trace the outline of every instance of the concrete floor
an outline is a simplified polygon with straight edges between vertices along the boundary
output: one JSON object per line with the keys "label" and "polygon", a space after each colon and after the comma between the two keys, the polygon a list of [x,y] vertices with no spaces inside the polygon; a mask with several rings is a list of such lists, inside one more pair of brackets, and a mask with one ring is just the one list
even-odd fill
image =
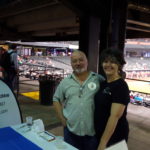
{"label": "concrete floor", "polygon": [[146,108],[143,106],[139,106],[131,104],[130,103],[128,110],[128,118],[130,127],[130,131],[128,144],[129,150],[150,150],[150,108]]}
{"label": "concrete floor", "polygon": [[[150,108],[147,108],[143,106],[139,106],[131,104],[129,104],[128,111],[128,118],[130,127],[130,131],[128,145],[129,150],[150,150]],[[18,99],[22,113],[23,119],[24,121],[26,116],[33,116],[34,119],[38,119],[39,118],[43,120],[45,127],[45,129],[56,135],[63,135],[63,129],[60,122],[57,117],[55,112],[53,106],[48,106],[42,105],[41,106],[40,101],[36,101],[32,99],[26,97],[19,94]],[[38,83],[37,81],[26,81],[25,84],[20,84],[19,93],[24,92],[34,91],[39,90]]]}

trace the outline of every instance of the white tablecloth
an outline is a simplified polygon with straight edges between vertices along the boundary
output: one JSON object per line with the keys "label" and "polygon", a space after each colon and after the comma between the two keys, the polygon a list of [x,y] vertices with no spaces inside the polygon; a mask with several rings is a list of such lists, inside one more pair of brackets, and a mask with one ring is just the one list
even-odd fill
{"label": "white tablecloth", "polygon": [[[10,127],[12,128],[26,138],[32,142],[40,147],[44,150],[60,150],[57,145],[56,142],[56,140],[51,141],[49,142],[41,137],[36,133],[32,130],[26,132],[25,130],[28,128],[25,127],[21,128],[19,127],[23,126],[23,124],[19,125],[17,125]],[[62,150],[77,150],[76,148],[63,141],[63,144],[65,148],[61,149]]]}

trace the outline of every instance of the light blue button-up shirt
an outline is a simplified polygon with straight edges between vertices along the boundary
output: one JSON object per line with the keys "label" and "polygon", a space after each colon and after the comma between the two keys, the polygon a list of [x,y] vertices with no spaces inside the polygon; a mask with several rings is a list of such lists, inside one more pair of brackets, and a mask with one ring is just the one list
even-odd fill
{"label": "light blue button-up shirt", "polygon": [[71,132],[75,133],[77,135],[82,136],[87,135],[92,136],[95,134],[94,127],[94,116],[93,118],[94,110],[94,96],[98,89],[99,89],[100,85],[99,86],[100,80],[104,80],[104,78],[96,73],[90,72],[89,76],[86,81],[85,80],[83,84],[80,84],[79,82],[73,74],[66,78],[61,81],[57,88],[53,98],[53,101],[59,101],[62,103],[63,107],[63,113],[65,117],[66,119],[67,117],[67,126]]}

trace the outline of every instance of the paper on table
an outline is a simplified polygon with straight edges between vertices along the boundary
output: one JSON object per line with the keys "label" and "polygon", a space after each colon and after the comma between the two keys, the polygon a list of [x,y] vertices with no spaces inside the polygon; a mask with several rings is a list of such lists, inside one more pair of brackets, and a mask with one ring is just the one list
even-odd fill
{"label": "paper on table", "polygon": [[41,119],[37,119],[33,121],[33,130],[35,130],[37,132],[44,132],[45,130],[43,122]]}
{"label": "paper on table", "polygon": [[128,150],[127,144],[126,144],[125,140],[122,141],[104,150]]}

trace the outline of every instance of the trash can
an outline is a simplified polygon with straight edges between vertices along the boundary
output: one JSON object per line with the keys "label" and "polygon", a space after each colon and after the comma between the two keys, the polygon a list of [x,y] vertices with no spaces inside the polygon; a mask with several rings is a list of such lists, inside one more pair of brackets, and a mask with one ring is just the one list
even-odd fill
{"label": "trash can", "polygon": [[52,98],[53,100],[53,95],[55,91],[57,83],[57,81],[53,78],[49,76],[40,76],[39,79],[39,99],[41,104],[44,105],[52,105],[53,103]]}

